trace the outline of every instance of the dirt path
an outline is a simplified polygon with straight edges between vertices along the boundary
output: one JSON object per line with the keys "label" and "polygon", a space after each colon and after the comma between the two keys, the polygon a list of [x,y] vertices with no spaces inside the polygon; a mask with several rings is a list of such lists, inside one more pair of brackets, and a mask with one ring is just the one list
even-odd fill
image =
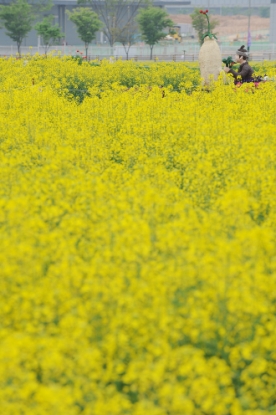
{"label": "dirt path", "polygon": [[[213,17],[217,19],[219,23],[215,30],[219,36],[236,35],[240,33],[247,32],[248,22],[248,17],[240,15],[234,16],[227,16],[213,15]],[[270,18],[263,18],[256,16],[251,16],[251,23],[250,21],[251,32],[261,30],[265,30],[269,29],[270,22]],[[191,23],[191,19],[189,15],[170,15],[171,19],[177,24],[182,23]]]}

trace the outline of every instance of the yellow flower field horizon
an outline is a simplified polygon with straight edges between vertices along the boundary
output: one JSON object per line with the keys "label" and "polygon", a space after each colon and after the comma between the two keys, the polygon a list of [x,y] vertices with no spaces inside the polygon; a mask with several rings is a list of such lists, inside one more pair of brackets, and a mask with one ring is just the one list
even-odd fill
{"label": "yellow flower field horizon", "polygon": [[[208,93],[202,89],[196,64],[154,63],[149,66],[130,62],[79,64],[75,59],[36,58],[0,60],[0,158],[1,180],[0,195],[1,279],[0,302],[0,415],[270,415],[276,412],[276,200],[275,196],[276,152],[275,81],[236,88],[219,80]],[[256,65],[256,73],[275,77],[275,62]]]}

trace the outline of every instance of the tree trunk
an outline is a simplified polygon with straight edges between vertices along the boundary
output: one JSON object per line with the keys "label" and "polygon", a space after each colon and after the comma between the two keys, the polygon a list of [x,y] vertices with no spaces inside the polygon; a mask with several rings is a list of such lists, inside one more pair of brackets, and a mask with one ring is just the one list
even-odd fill
{"label": "tree trunk", "polygon": [[19,41],[18,40],[17,45],[18,52],[20,59],[21,57],[21,42]]}
{"label": "tree trunk", "polygon": [[154,45],[150,45],[150,60],[152,60],[153,48]]}

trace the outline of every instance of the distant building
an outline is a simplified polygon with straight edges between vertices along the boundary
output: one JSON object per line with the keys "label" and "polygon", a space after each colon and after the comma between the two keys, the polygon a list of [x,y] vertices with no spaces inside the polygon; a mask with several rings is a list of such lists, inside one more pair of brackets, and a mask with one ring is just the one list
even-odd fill
{"label": "distant building", "polygon": [[[251,4],[251,8],[264,7],[270,7],[270,42],[276,42],[276,0],[191,0],[187,1],[179,0],[155,0],[153,5],[160,7],[164,7],[171,12],[175,8],[179,9],[184,8],[191,8],[191,10],[196,7],[217,8],[218,12],[224,7],[236,7],[247,8]],[[65,38],[61,41],[68,45],[80,45],[81,43],[76,31],[75,25],[69,20],[65,11],[68,10],[72,11],[77,5],[78,7],[77,0],[53,0],[53,6],[50,12],[48,13],[53,15],[56,23],[58,23],[61,29],[65,34]],[[37,46],[39,43],[39,39],[35,30],[32,30],[23,41],[22,46]],[[0,28],[0,45],[10,46],[15,44],[5,33],[5,28]],[[107,40],[102,32],[98,32],[95,42],[99,44],[107,43]],[[0,4],[9,4],[11,0],[0,0]],[[181,28],[181,31],[188,32],[188,28]]]}
{"label": "distant building", "polygon": [[[43,15],[50,14],[54,15],[55,23],[58,23],[63,33],[65,33],[65,38],[61,41],[68,45],[79,45],[82,43],[77,34],[76,28],[74,24],[69,20],[65,11],[67,10],[71,11],[78,6],[77,0],[53,0],[53,8],[48,12]],[[158,7],[165,7],[169,3],[172,5],[176,5],[180,4],[185,7],[190,6],[191,2],[190,0],[185,1],[171,0],[154,0],[154,5]],[[39,39],[35,30],[32,30],[28,35],[23,41],[22,46],[37,46],[39,42]],[[5,33],[5,28],[0,28],[0,45],[16,45]],[[102,31],[97,33],[96,43],[107,43],[107,38],[106,40]],[[11,0],[0,0],[0,4],[9,4]],[[0,52],[1,55],[1,49]]]}

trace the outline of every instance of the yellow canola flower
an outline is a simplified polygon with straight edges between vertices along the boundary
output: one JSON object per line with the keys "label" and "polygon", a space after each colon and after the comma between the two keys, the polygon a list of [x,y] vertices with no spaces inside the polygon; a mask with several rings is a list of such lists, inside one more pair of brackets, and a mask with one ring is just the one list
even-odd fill
{"label": "yellow canola flower", "polygon": [[[0,414],[18,415],[270,415],[276,411],[276,333],[276,200],[275,196],[276,156],[275,84],[273,80],[255,87],[244,85],[239,89],[221,79],[208,91],[202,90],[196,64],[115,62],[78,62],[70,58],[29,56],[23,59],[0,59],[0,166],[1,172],[0,205],[1,246],[0,335]],[[275,77],[275,63],[265,62],[263,66],[255,63],[256,73]]]}

